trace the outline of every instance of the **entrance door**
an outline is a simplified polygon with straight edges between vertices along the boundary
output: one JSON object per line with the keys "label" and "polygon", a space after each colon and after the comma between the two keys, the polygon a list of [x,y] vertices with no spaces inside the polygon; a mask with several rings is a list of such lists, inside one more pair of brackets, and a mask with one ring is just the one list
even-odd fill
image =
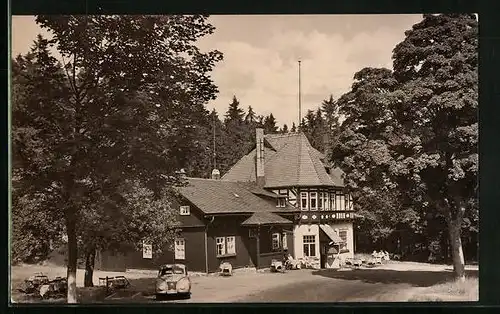
{"label": "entrance door", "polygon": [[295,258],[294,245],[294,236],[293,231],[291,231],[285,230],[284,232],[286,235],[286,245],[288,253],[294,258]]}
{"label": "entrance door", "polygon": [[327,255],[328,251],[328,242],[320,242],[320,257],[321,269],[326,268]]}

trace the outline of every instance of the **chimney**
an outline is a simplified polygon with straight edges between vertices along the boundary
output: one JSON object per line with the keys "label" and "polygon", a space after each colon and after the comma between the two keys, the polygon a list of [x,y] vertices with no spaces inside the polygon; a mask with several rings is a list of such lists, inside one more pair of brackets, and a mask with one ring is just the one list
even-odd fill
{"label": "chimney", "polygon": [[265,176],[264,161],[265,163],[264,154],[264,129],[262,128],[256,128],[256,179],[258,186],[262,187],[265,183]]}
{"label": "chimney", "polygon": [[217,169],[213,169],[211,176],[212,179],[215,180],[219,180],[220,178],[220,171]]}

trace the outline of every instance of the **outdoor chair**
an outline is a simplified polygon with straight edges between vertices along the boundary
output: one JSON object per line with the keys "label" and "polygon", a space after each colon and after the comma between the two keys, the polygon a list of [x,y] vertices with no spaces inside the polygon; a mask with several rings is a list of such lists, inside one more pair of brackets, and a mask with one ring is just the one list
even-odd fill
{"label": "outdoor chair", "polygon": [[280,261],[273,259],[271,262],[270,271],[273,272],[284,272],[285,270],[285,268],[282,261]]}
{"label": "outdoor chair", "polygon": [[388,261],[390,260],[390,256],[388,252],[386,251],[384,251],[383,254],[383,260]]}
{"label": "outdoor chair", "polygon": [[233,272],[233,268],[231,264],[228,262],[224,262],[220,264],[219,271],[219,275],[224,276],[232,276]]}
{"label": "outdoor chair", "polygon": [[352,266],[356,267],[357,268],[361,267],[363,263],[364,262],[360,259],[353,259],[352,262]]}
{"label": "outdoor chair", "polygon": [[377,252],[375,250],[372,254],[372,259],[375,265],[376,264],[382,264],[382,259],[384,256],[385,255],[381,252]]}
{"label": "outdoor chair", "polygon": [[286,268],[287,264],[289,269],[301,269],[301,262],[297,260],[296,260],[290,255],[288,255],[288,257],[286,261],[285,268]]}

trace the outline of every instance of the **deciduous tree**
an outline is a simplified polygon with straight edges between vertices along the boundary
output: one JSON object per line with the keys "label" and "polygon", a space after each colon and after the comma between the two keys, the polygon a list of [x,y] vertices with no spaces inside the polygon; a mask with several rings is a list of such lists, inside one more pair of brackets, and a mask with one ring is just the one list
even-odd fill
{"label": "deciduous tree", "polygon": [[[47,44],[54,44],[62,59],[62,72],[48,52],[36,59],[50,60],[44,66],[37,60],[28,66],[41,69],[47,73],[58,72],[58,80],[44,80],[21,67],[19,72],[29,77],[15,86],[13,92],[19,118],[12,128],[17,130],[30,129],[32,135],[20,135],[14,143],[18,150],[17,156],[19,177],[32,183],[32,189],[23,191],[32,195],[52,186],[59,201],[52,207],[63,226],[68,239],[68,303],[76,303],[76,268],[79,235],[85,234],[86,218],[81,212],[94,204],[107,204],[107,200],[117,197],[126,187],[122,184],[126,178],[131,182],[140,182],[141,186],[153,193],[155,202],[166,202],[162,189],[179,183],[172,173],[187,163],[187,152],[198,117],[204,115],[204,103],[214,98],[217,90],[208,73],[222,55],[216,51],[201,53],[195,44],[197,38],[213,33],[214,27],[206,22],[207,16],[37,16],[37,23],[54,34],[54,38]],[[45,155],[39,153],[41,160],[34,162],[29,156],[37,152],[43,146]],[[51,86],[42,88],[36,86],[38,80]],[[38,101],[40,97],[55,99],[51,101]],[[95,217],[102,217],[104,209],[102,205],[99,214]],[[36,118],[30,121],[23,118],[28,115]],[[31,88],[33,93],[19,92]],[[175,226],[166,220],[164,226]],[[18,63],[30,63],[25,58]]]}
{"label": "deciduous tree", "polygon": [[64,232],[64,225],[60,218],[60,213],[56,209],[63,199],[60,182],[56,181],[49,169],[65,163],[64,159],[58,158],[57,149],[65,140],[70,131],[64,124],[66,115],[69,110],[66,106],[68,92],[62,68],[55,58],[49,55],[49,41],[38,36],[30,52],[23,56],[19,56],[12,61],[12,164],[12,258],[14,262],[29,262],[43,260],[50,254],[52,244],[57,245],[57,240],[61,240]]}
{"label": "deciduous tree", "polygon": [[400,101],[395,108],[400,114],[399,120],[404,131],[414,143],[412,148],[414,153],[406,158],[407,162],[413,168],[419,169],[419,176],[414,178],[415,184],[424,184],[429,202],[443,215],[447,223],[455,273],[459,278],[464,279],[464,258],[461,237],[461,227],[465,216],[470,208],[468,204],[477,197],[478,141],[478,122],[477,118],[478,98],[478,25],[475,14],[445,14],[441,15],[425,14],[423,20],[406,33],[406,39],[396,46],[393,53],[394,65],[394,74],[401,86],[398,95]]}
{"label": "deciduous tree", "polygon": [[464,280],[464,259],[460,234],[465,215],[474,215],[474,204],[477,197],[477,88],[477,22],[474,15],[454,15],[424,15],[424,19],[407,32],[405,40],[394,48],[394,73],[387,69],[366,68],[356,74],[352,90],[338,100],[341,112],[346,115],[339,144],[332,149],[331,160],[337,162],[346,173],[346,182],[353,189],[365,194],[361,197],[390,195],[388,210],[411,210],[408,217],[399,218],[404,222],[410,217],[442,217],[445,221],[452,252],[455,275]]}

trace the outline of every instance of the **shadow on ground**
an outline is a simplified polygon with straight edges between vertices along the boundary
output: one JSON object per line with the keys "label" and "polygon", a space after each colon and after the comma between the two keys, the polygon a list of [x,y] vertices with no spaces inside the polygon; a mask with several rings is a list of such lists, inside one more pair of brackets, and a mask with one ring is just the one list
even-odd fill
{"label": "shadow on ground", "polygon": [[[328,269],[311,272],[314,275],[331,278],[347,280],[359,280],[363,282],[370,283],[397,284],[408,284],[417,287],[428,287],[451,280],[454,278],[453,272],[449,272],[445,271],[441,272],[437,271],[402,271],[379,269],[360,269],[349,271],[340,271]],[[478,270],[466,270],[466,276],[473,277],[478,277]]]}
{"label": "shadow on ground", "polygon": [[151,296],[155,294],[155,287],[156,279],[154,278],[139,278],[137,279],[129,279],[130,285],[130,286],[127,290],[140,292],[144,295],[147,296]]}
{"label": "shadow on ground", "polygon": [[[139,278],[137,279],[129,279],[130,285],[129,287],[122,290],[117,290],[102,301],[102,302],[107,303],[116,303],[127,302],[125,303],[149,302],[155,299],[155,278]],[[175,296],[166,296],[160,299],[163,301],[174,301],[187,299],[184,297],[173,295]]]}
{"label": "shadow on ground", "polygon": [[104,298],[96,299],[92,300],[92,298],[84,298],[81,303],[89,303],[96,302],[103,303],[132,302],[130,303],[145,301],[145,299],[149,297],[153,297],[155,293],[155,278],[139,278],[137,279],[129,279],[130,285],[129,287],[122,289],[118,289],[107,294]]}

